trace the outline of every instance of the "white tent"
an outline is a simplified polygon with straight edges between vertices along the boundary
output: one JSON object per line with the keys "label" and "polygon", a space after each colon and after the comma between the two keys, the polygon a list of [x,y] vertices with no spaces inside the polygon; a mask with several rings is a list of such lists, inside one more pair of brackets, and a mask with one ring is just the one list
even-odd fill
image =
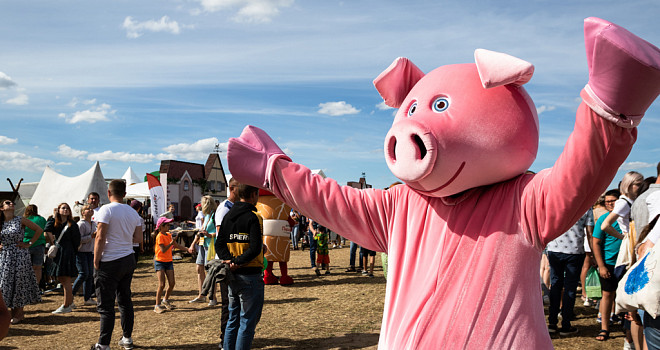
{"label": "white tent", "polygon": [[122,177],[126,182],[127,186],[134,184],[140,183],[141,182],[139,178],[134,172],[130,166],[128,168]]}
{"label": "white tent", "polygon": [[148,184],[147,182],[138,182],[140,183],[135,183],[127,186],[126,191],[126,198],[149,198],[150,194]]}
{"label": "white tent", "polygon": [[97,192],[100,196],[100,204],[110,203],[106,192],[108,187],[105,181],[98,162],[96,162],[89,170],[82,174],[74,177],[69,177],[59,174],[47,166],[38,185],[29,203],[34,204],[38,207],[39,214],[46,218],[53,214],[53,209],[57,207],[60,203],[66,202],[73,208],[76,201],[84,202],[90,192]]}

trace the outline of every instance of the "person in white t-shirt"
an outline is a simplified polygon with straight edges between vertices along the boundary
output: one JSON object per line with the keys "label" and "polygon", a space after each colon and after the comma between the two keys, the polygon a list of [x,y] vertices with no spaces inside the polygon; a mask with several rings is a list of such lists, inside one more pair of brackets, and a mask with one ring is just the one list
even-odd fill
{"label": "person in white t-shirt", "polygon": [[96,268],[95,281],[97,301],[97,309],[100,315],[100,333],[99,338],[93,349],[109,349],[115,321],[115,297],[119,308],[123,335],[118,344],[126,349],[133,349],[132,333],[134,322],[134,313],[131,295],[131,282],[136,265],[133,248],[133,242],[141,243],[143,239],[140,217],[134,209],[123,203],[126,187],[125,180],[114,180],[109,183],[108,192],[110,204],[105,205],[96,213],[97,231],[94,249],[94,267]]}
{"label": "person in white t-shirt", "polygon": [[[228,183],[229,194],[227,199],[219,204],[215,214],[216,232],[219,232],[223,218],[232,207],[235,202],[239,200],[238,191],[239,182],[233,178],[231,178]],[[228,290],[228,285],[227,281],[222,281],[220,284],[222,308],[221,315],[221,337],[220,345],[222,346],[224,339],[224,335],[229,316],[229,311],[228,307],[229,303]]]}

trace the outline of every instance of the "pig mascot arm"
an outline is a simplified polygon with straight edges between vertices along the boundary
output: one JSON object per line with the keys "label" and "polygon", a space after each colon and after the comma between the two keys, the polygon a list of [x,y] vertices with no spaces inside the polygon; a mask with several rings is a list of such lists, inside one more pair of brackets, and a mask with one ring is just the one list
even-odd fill
{"label": "pig mascot arm", "polygon": [[619,26],[597,18],[587,18],[585,22],[585,39],[589,72],[589,82],[581,93],[583,101],[578,110],[574,130],[567,143],[562,154],[551,169],[547,169],[534,176],[527,176],[527,184],[523,191],[522,202],[523,228],[534,242],[544,246],[564,232],[583,215],[586,210],[592,206],[598,196],[605,190],[628,155],[636,139],[637,132],[636,128],[645,112],[660,92],[660,51],[656,47],[641,39]]}
{"label": "pig mascot arm", "polygon": [[264,131],[253,126],[246,126],[239,138],[230,138],[228,149],[228,163],[231,174],[240,182],[261,188],[268,189],[290,206],[334,231],[370,249],[378,251],[386,251],[388,217],[391,210],[388,191],[376,190],[358,190],[350,187],[340,186],[332,179],[324,179],[311,173],[309,169],[290,160]]}

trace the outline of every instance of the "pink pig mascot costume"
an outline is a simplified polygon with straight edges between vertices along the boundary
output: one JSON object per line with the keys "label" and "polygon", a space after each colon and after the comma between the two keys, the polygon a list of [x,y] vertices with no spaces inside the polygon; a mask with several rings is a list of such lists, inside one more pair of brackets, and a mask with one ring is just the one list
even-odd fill
{"label": "pink pig mascot costume", "polygon": [[477,49],[474,64],[445,65],[425,74],[407,59],[399,58],[373,82],[389,106],[400,108],[385,141],[385,157],[390,170],[407,185],[387,190],[357,190],[311,174],[309,169],[290,160],[264,131],[248,125],[239,138],[229,140],[228,162],[231,173],[241,182],[268,189],[287,204],[366,248],[389,253],[389,271],[379,349],[552,349],[552,344],[546,327],[541,298],[538,268],[543,247],[574,224],[610,183],[635,142],[639,121],[660,92],[660,49],[616,25],[597,18],[585,19],[585,39],[590,80],[581,93],[583,102],[578,108],[574,130],[555,165],[534,175],[525,173],[536,157],[539,136],[538,119],[534,104],[522,86],[533,74],[533,65],[508,55]]}

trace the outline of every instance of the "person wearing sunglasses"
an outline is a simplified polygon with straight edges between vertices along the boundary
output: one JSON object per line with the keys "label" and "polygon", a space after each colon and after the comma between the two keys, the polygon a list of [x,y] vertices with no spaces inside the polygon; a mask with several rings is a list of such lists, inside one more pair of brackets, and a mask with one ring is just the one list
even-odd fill
{"label": "person wearing sunglasses", "polygon": [[[23,306],[41,301],[38,284],[33,270],[28,248],[34,244],[43,231],[39,226],[26,218],[14,215],[15,205],[13,201],[5,200],[0,205],[0,289],[7,307],[11,309],[11,323],[16,324],[23,320],[24,316]],[[25,227],[34,230],[35,234],[27,243],[23,241]]]}

